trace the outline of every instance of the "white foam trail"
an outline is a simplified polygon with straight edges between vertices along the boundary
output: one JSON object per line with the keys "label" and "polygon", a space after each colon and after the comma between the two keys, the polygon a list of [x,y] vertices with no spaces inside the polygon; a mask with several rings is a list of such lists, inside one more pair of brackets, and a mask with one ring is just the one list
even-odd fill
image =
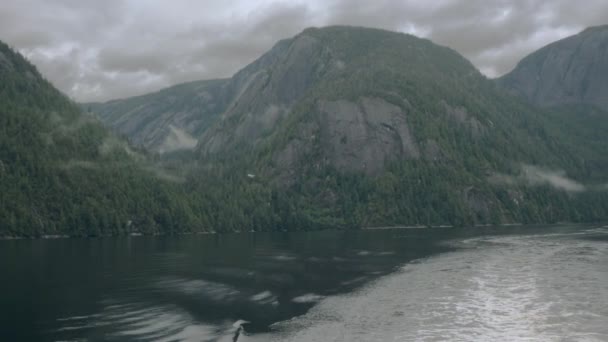
{"label": "white foam trail", "polygon": [[[178,341],[190,342],[199,341],[232,341],[236,329],[227,321],[222,324],[214,324],[197,321],[187,311],[172,305],[166,305],[150,306],[144,303],[136,304],[112,304],[105,306],[104,310],[99,314],[89,316],[73,317],[66,318],[60,320],[66,324],[57,330],[58,332],[67,331],[77,332],[79,336],[86,337],[89,329],[104,327],[102,337],[95,337],[101,340],[122,340],[157,341],[161,342]],[[248,323],[240,320],[239,324]]]}
{"label": "white foam trail", "polygon": [[580,239],[578,234],[567,238],[562,236],[498,237],[465,240],[471,248],[445,254],[405,266],[401,271],[372,283],[354,294],[326,298],[304,316],[273,325],[274,329],[283,333],[256,337],[261,341],[466,341],[608,341],[608,244]]}
{"label": "white foam trail", "polygon": [[291,300],[296,303],[313,303],[318,302],[323,299],[323,296],[311,293],[307,294],[306,294],[296,297],[295,297]]}

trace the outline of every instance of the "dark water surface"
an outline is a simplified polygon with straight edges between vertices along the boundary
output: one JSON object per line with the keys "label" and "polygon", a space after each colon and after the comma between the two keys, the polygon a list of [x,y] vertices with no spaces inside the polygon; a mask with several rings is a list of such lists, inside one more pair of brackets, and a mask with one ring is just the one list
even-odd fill
{"label": "dark water surface", "polygon": [[597,226],[554,226],[453,229],[413,229],[361,231],[330,231],[299,233],[264,233],[168,237],[140,237],[84,240],[80,239],[0,241],[0,341],[233,341],[240,320],[249,322],[238,340],[339,341],[482,340],[486,338],[516,340],[557,340],[570,335],[574,340],[607,341],[608,301],[608,229]]}

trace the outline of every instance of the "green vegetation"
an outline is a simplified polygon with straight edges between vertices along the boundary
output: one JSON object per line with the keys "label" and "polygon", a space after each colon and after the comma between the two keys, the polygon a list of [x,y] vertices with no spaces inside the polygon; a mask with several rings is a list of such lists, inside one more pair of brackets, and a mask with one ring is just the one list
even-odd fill
{"label": "green vegetation", "polygon": [[163,144],[170,130],[169,125],[182,128],[195,136],[199,136],[214,122],[224,109],[226,105],[226,100],[221,92],[228,80],[212,80],[191,82],[174,86],[154,93],[102,103],[90,103],[82,104],[81,108],[87,112],[94,112],[103,123],[115,132],[128,138],[133,145],[145,148],[151,151],[157,151],[167,147]]}
{"label": "green vegetation", "polygon": [[213,191],[207,191],[207,183],[198,188],[186,184],[151,162],[148,157],[132,149],[124,142],[112,136],[92,117],[82,114],[78,107],[44,80],[34,67],[4,44],[0,44],[0,144],[0,236],[18,236],[35,237],[43,235],[95,236],[134,233],[146,234],[199,232],[243,229],[253,222],[255,227],[271,226],[273,216],[256,205],[261,202],[260,196],[270,197],[270,192],[253,183],[247,191],[238,188],[239,181],[213,182]]}
{"label": "green vegetation", "polygon": [[[352,172],[337,172],[329,162],[327,151],[335,148],[321,138],[309,142],[312,146],[293,169],[298,170],[289,183],[289,192],[313,222],[329,222],[343,226],[408,224],[435,225],[491,224],[513,222],[536,223],[564,221],[595,221],[608,219],[608,194],[603,185],[608,182],[607,166],[605,154],[608,144],[602,129],[608,122],[608,118],[599,111],[592,112],[565,108],[560,111],[538,109],[508,94],[478,73],[471,64],[453,51],[411,36],[377,30],[337,27],[304,31],[323,42],[320,46],[329,46],[345,67],[322,78],[295,107],[289,117],[278,125],[270,136],[262,139],[250,164],[259,167],[258,173],[269,173],[269,179],[280,178],[286,172],[273,163],[277,154],[294,140],[307,140],[299,133],[312,124],[316,129],[309,135],[321,137],[326,123],[317,106],[318,102],[345,99],[352,101],[365,97],[379,98],[403,109],[421,152],[421,158],[389,160],[381,174],[366,176]],[[564,189],[560,183],[548,180],[556,174],[581,184],[586,189]],[[533,177],[525,173],[531,164],[548,172]],[[427,155],[424,148],[432,143],[440,148],[436,156]],[[321,60],[316,63],[328,64],[331,60]]]}
{"label": "green vegetation", "polygon": [[[226,121],[217,121],[221,114],[208,105],[198,111],[195,97],[208,90],[224,109],[240,92],[236,85],[226,86],[230,94],[221,93],[228,80],[194,83],[174,87],[158,93],[97,106],[116,123],[138,122],[149,129],[163,113],[187,112],[200,123],[200,134],[211,141],[220,134],[233,134],[215,153],[183,151],[161,155],[136,149],[108,132],[90,113],[82,114],[78,107],[44,80],[34,67],[4,44],[0,45],[0,236],[36,236],[47,235],[101,236],[133,233],[160,234],[262,230],[295,230],[393,225],[456,225],[574,221],[598,221],[608,219],[608,161],[605,156],[608,144],[604,134],[608,117],[604,111],[580,106],[541,110],[505,92],[454,51],[408,35],[358,28],[335,27],[307,30],[292,40],[282,42],[269,63],[253,64],[248,72],[256,74],[255,66],[267,68],[260,72],[260,94],[244,94]],[[332,151],[347,146],[354,150],[367,147],[350,136],[349,127],[337,125],[336,132],[328,132],[328,115],[320,104],[339,101],[360,106],[363,98],[376,98],[391,109],[392,119],[404,115],[417,154],[396,154],[387,158],[375,173],[340,168]],[[250,118],[283,97],[269,92],[285,90],[290,102],[278,103],[290,111],[275,121],[271,130],[259,131]],[[301,36],[312,37],[316,43],[308,45],[316,59],[289,59],[289,47]],[[288,92],[302,86],[297,70],[314,70],[314,75],[297,96]],[[397,129],[384,122],[383,134],[393,139]],[[246,140],[233,135],[246,131]],[[286,61],[314,65],[288,65]],[[148,108],[134,113],[132,108]],[[367,143],[376,144],[383,136]]]}

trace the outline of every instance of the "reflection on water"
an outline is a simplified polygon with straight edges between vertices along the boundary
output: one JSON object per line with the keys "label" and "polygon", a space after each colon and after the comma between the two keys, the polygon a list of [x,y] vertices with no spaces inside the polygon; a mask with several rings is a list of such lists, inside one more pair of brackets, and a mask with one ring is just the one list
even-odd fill
{"label": "reflection on water", "polygon": [[2,308],[0,340],[101,340],[118,341],[147,340],[216,340],[234,337],[234,323],[240,320],[251,322],[243,325],[249,333],[268,332],[271,324],[304,314],[324,297],[348,292],[369,280],[391,272],[404,262],[444,251],[448,247],[436,245],[441,231],[399,232],[412,238],[395,240],[393,232],[360,232],[326,231],[305,233],[265,233],[204,236],[150,237],[87,240],[75,239],[35,241],[0,241],[0,270],[5,277],[0,284],[0,303]]}
{"label": "reflection on water", "polygon": [[606,229],[589,227],[521,227],[505,228],[386,230],[377,231],[239,234],[223,236],[196,236],[83,240],[76,239],[43,241],[0,241],[0,270],[5,276],[0,284],[0,341],[70,340],[77,341],[233,341],[238,331],[238,341],[290,340],[294,341],[445,340],[497,339],[542,338],[551,339],[561,335],[592,341],[605,332],[598,322],[608,317],[604,307],[608,308]]}
{"label": "reflection on water", "polygon": [[303,316],[291,321],[278,323],[272,327],[276,333],[258,337],[257,341],[581,341],[608,341],[608,245],[606,241],[608,229],[586,229],[577,231],[539,234],[527,236],[488,236],[450,241],[458,250],[408,264],[395,273],[371,283],[353,293],[329,298]]}

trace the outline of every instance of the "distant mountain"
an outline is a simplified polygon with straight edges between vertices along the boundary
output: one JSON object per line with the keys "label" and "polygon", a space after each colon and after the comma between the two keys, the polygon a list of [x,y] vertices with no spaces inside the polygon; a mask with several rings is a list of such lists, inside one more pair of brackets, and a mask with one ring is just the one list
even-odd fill
{"label": "distant mountain", "polygon": [[197,143],[196,137],[200,136],[224,110],[229,100],[225,90],[228,80],[212,80],[186,83],[165,89],[155,93],[119,100],[115,100],[103,103],[88,103],[80,105],[84,110],[94,112],[102,122],[118,133],[129,138],[134,145],[143,147],[151,151],[168,152],[192,149]]}
{"label": "distant mountain", "polygon": [[[351,170],[366,170],[372,173],[383,168],[384,161],[400,156],[416,158],[421,154],[407,122],[407,98],[398,93],[397,82],[410,82],[407,86],[424,85],[432,82],[446,90],[451,81],[460,82],[479,79],[480,75],[470,63],[451,50],[412,36],[387,31],[350,27],[331,27],[320,29],[308,29],[291,39],[281,41],[267,53],[235,75],[234,79],[244,86],[223,114],[220,121],[202,135],[199,150],[204,154],[222,153],[239,146],[252,146],[267,134],[275,133],[304,111],[311,116],[306,127],[301,127],[301,133],[323,139],[324,149],[335,166]],[[451,104],[445,103],[441,109],[446,112]],[[319,132],[321,126],[334,131]]]}
{"label": "distant mountain", "polygon": [[513,71],[496,80],[500,86],[532,103],[552,110],[547,115],[551,119],[549,124],[561,131],[560,138],[563,142],[569,142],[578,155],[583,156],[594,177],[598,178],[608,170],[608,156],[605,152],[608,148],[608,137],[605,133],[608,129],[608,27],[608,26],[608,25],[587,28],[578,34],[550,44],[524,58]]}
{"label": "distant mountain", "polygon": [[[185,84],[140,97],[90,106],[108,124],[127,135],[134,142],[155,151],[168,151],[167,146],[193,147],[192,152],[169,162],[175,170],[194,164],[187,184],[192,192],[215,194],[211,212],[220,212],[225,229],[262,229],[301,229],[405,224],[440,225],[461,225],[514,222],[546,222],[604,220],[608,218],[608,162],[604,156],[606,142],[601,133],[603,110],[574,108],[543,109],[509,93],[516,91],[509,75],[499,81],[487,80],[469,61],[450,49],[407,34],[356,27],[337,26],[307,29],[293,38],[280,41],[268,52],[227,80]],[[606,93],[599,78],[587,84],[586,94]],[[586,96],[593,106],[601,102],[601,96]],[[574,110],[584,113],[572,121]]]}
{"label": "distant mountain", "polygon": [[[208,112],[209,124],[197,134],[188,131],[197,142],[194,159],[208,170],[222,175],[224,184],[247,175],[272,191],[271,207],[284,227],[350,226],[396,224],[462,224],[512,222],[545,222],[561,220],[594,220],[607,217],[608,205],[605,192],[600,191],[608,181],[601,156],[602,142],[592,146],[558,122],[558,116],[512,96],[494,82],[485,78],[472,64],[453,50],[410,35],[374,29],[336,26],[307,29],[292,38],[278,42],[271,50],[218,86],[215,98],[222,100],[217,112]],[[135,109],[112,113],[114,123],[124,116],[123,127],[136,127],[138,120],[159,126],[150,130],[135,130],[129,135],[133,140],[142,132],[161,130],[170,134],[172,127],[183,129],[171,115],[168,120],[140,119],[146,110]],[[164,113],[179,112],[171,97],[162,91],[148,98],[145,107],[157,102],[166,105]],[[187,104],[193,101],[184,89],[179,98]],[[107,114],[108,103],[92,110]]]}
{"label": "distant mountain", "polygon": [[522,96],[534,103],[543,106],[569,105],[578,104],[593,105],[608,111],[608,25],[587,28],[578,34],[550,44],[529,55],[519,62],[515,69],[498,80],[500,84],[513,92]]}
{"label": "distant mountain", "polygon": [[[330,167],[342,172],[362,172],[369,175],[380,175],[391,162],[408,161],[439,162],[465,160],[473,148],[489,158],[485,161],[504,168],[513,163],[535,163],[538,159],[561,168],[563,155],[552,150],[552,132],[546,131],[546,141],[538,134],[546,129],[548,119],[542,111],[515,100],[493,85],[468,61],[453,50],[410,35],[380,30],[354,27],[309,28],[292,39],[281,41],[265,55],[236,74],[233,79],[243,86],[217,121],[201,136],[197,150],[204,157],[258,153],[256,164],[269,157],[269,164],[283,176],[286,172],[298,176],[302,169],[313,164],[318,168]],[[472,173],[479,164],[467,166]]]}

